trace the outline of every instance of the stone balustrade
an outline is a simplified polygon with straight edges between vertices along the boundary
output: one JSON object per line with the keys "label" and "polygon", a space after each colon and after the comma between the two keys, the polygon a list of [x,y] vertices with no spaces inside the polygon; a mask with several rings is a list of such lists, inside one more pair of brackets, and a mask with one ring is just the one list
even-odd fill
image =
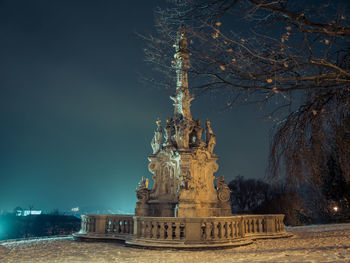
{"label": "stone balustrade", "polygon": [[170,217],[135,217],[136,225],[135,237],[139,238],[159,240],[184,240],[185,236],[185,228],[186,224],[184,218]]}
{"label": "stone balustrade", "polygon": [[170,217],[148,217],[128,215],[82,215],[81,231],[73,235],[78,239],[113,239],[125,241],[128,245],[167,247],[230,246],[243,243],[245,244],[250,243],[255,239],[262,238],[283,237],[289,234],[285,233],[283,221],[284,215],[240,215],[224,217],[200,217],[192,218]]}
{"label": "stone balustrade", "polygon": [[134,232],[134,220],[133,215],[82,215],[81,228],[79,232],[74,235],[88,238],[90,237],[95,238],[105,238],[107,239],[112,237],[118,239],[118,237],[125,237],[132,236]]}

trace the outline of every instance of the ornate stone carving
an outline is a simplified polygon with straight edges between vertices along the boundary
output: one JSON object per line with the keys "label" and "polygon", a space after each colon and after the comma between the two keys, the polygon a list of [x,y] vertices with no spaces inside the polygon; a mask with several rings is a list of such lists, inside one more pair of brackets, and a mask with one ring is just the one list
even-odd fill
{"label": "ornate stone carving", "polygon": [[187,191],[189,188],[189,183],[191,180],[191,172],[189,170],[185,169],[183,169],[181,173],[182,174],[181,178],[182,182],[181,184],[182,188],[186,189]]}
{"label": "ornate stone carving", "polygon": [[161,125],[161,121],[159,120],[156,121],[157,127],[154,136],[151,143],[152,148],[153,152],[153,154],[156,154],[161,149],[163,142],[163,129]]}
{"label": "ornate stone carving", "polygon": [[217,185],[217,190],[218,198],[221,202],[225,202],[229,201],[231,192],[229,188],[225,182],[225,180],[224,176],[219,177],[221,178],[217,177],[216,179]]}
{"label": "ornate stone carving", "polygon": [[206,140],[207,148],[210,153],[213,153],[214,148],[216,144],[216,136],[213,132],[210,126],[210,122],[208,119],[206,122]]}
{"label": "ornate stone carving", "polygon": [[137,199],[138,199],[140,203],[145,203],[149,200],[150,196],[150,192],[149,194],[150,191],[147,189],[141,189],[137,191]]}
{"label": "ornate stone carving", "polygon": [[205,144],[202,140],[203,128],[200,124],[200,120],[196,120],[193,126],[192,132],[190,135],[190,142],[191,146],[196,147],[201,147],[205,146]]}
{"label": "ornate stone carving", "polygon": [[139,183],[136,191],[137,193],[137,199],[138,199],[140,203],[146,203],[149,199],[149,188],[148,190],[149,178],[145,179],[144,175]]}
{"label": "ornate stone carving", "polygon": [[150,162],[148,167],[153,176],[154,182],[151,191],[144,187],[145,182],[141,181],[137,193],[139,201],[135,211],[135,215],[150,216],[170,216],[187,217],[230,216],[231,212],[229,202],[230,192],[223,178],[217,180],[217,190],[214,186],[214,173],[218,170],[217,157],[213,152],[216,143],[215,136],[210,126],[210,121],[206,122],[205,142],[201,140],[204,132],[199,120],[193,120],[190,110],[190,104],[194,97],[189,92],[187,74],[189,67],[189,56],[188,45],[185,33],[185,28],[181,26],[175,45],[176,50],[174,66],[177,74],[176,93],[171,98],[174,102],[174,115],[169,118],[163,131],[160,121],[157,121],[157,128],[152,141],[153,154],[148,157]]}
{"label": "ornate stone carving", "polygon": [[191,133],[193,129],[193,125],[192,121],[186,120],[184,120],[175,125],[175,138],[177,145],[178,148],[181,149],[188,149],[190,145],[189,143],[190,141],[190,133]]}
{"label": "ornate stone carving", "polygon": [[169,117],[167,120],[167,124],[165,128],[165,142],[164,146],[167,147],[172,146],[172,142],[171,139],[172,135],[172,131],[173,127],[171,125],[171,120]]}
{"label": "ornate stone carving", "polygon": [[200,152],[198,152],[197,155],[197,159],[200,166],[204,166],[208,161],[208,158],[206,153],[202,151]]}
{"label": "ornate stone carving", "polygon": [[192,120],[190,109],[190,104],[194,97],[189,93],[188,84],[188,79],[187,72],[190,66],[189,59],[189,55],[187,39],[185,35],[186,31],[184,26],[181,26],[178,31],[177,38],[175,45],[174,45],[176,52],[174,56],[174,63],[173,63],[177,76],[176,90],[176,94],[170,97],[174,102],[174,118],[179,120],[181,119],[188,120]]}
{"label": "ornate stone carving", "polygon": [[149,181],[148,177],[147,180],[144,175],[141,180],[138,184],[138,188],[137,188],[138,190],[146,188],[147,189],[148,189]]}

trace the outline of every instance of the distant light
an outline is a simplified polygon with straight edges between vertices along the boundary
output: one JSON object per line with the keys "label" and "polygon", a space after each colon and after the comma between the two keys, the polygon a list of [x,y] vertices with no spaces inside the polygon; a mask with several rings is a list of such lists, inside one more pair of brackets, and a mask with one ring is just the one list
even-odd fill
{"label": "distant light", "polygon": [[76,208],[72,208],[71,211],[74,212],[79,212],[79,207],[74,207]]}
{"label": "distant light", "polygon": [[17,210],[16,212],[16,216],[21,216],[36,215],[41,215],[42,213],[42,211],[40,210]]}
{"label": "distant light", "polygon": [[39,215],[43,212],[40,210],[24,210],[24,216],[33,215]]}
{"label": "distant light", "polygon": [[333,209],[336,213],[337,212],[339,208],[336,206],[334,206]]}

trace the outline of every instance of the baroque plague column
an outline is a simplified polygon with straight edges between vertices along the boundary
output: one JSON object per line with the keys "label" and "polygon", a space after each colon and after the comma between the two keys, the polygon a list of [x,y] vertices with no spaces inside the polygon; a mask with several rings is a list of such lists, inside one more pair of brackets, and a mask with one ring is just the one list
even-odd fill
{"label": "baroque plague column", "polygon": [[210,121],[206,121],[205,141],[202,140],[203,130],[199,120],[193,120],[189,106],[195,97],[189,93],[187,72],[190,67],[188,45],[185,33],[185,26],[180,26],[175,45],[174,65],[177,77],[176,92],[171,98],[174,102],[174,115],[168,119],[163,129],[160,119],[156,121],[157,127],[152,142],[153,154],[148,157],[150,162],[148,167],[153,176],[154,183],[152,189],[148,190],[148,179],[142,178],[137,190],[137,196],[138,200],[135,211],[135,216],[192,217],[231,216],[231,209],[229,203],[230,191],[223,178],[216,178],[216,189],[214,185],[214,173],[218,170],[217,157],[213,152],[216,142],[215,135],[210,126]]}

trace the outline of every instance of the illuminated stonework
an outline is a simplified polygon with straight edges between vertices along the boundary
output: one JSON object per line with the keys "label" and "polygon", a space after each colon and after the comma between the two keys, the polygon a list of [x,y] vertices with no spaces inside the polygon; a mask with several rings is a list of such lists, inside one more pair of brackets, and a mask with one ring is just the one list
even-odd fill
{"label": "illuminated stonework", "polygon": [[195,97],[189,93],[187,73],[190,67],[185,27],[183,25],[179,30],[175,45],[174,66],[177,74],[176,93],[171,98],[174,102],[174,115],[168,119],[165,127],[161,127],[161,121],[157,120],[157,127],[152,142],[153,154],[149,156],[149,169],[153,176],[154,183],[151,191],[141,183],[137,191],[138,201],[135,211],[135,216],[196,217],[225,216],[231,215],[231,209],[228,201],[230,192],[222,177],[217,180],[217,187],[214,186],[215,173],[218,169],[218,156],[213,153],[216,142],[215,135],[210,126],[210,121],[206,121],[205,141],[202,141],[204,128],[200,126],[200,121],[192,118],[190,104]]}
{"label": "illuminated stonework", "polygon": [[[238,215],[232,216],[229,203],[230,191],[223,177],[215,177],[214,173],[218,170],[217,157],[214,152],[216,138],[208,120],[205,124],[205,129],[200,125],[200,121],[192,118],[190,110],[190,104],[193,99],[188,90],[187,72],[189,68],[189,55],[185,33],[185,28],[181,26],[175,46],[176,50],[174,65],[177,75],[176,94],[171,97],[174,102],[174,114],[163,127],[160,120],[156,121],[157,126],[151,143],[152,153],[148,158],[150,162],[148,167],[153,176],[153,187],[149,189],[149,181],[143,176],[136,191],[138,200],[134,215],[82,215],[81,230],[73,235],[76,240],[118,240],[132,246],[162,248],[216,248],[231,247],[251,244],[256,239],[276,238],[292,236],[284,230],[283,215]],[[213,184],[216,179],[216,188]]]}

